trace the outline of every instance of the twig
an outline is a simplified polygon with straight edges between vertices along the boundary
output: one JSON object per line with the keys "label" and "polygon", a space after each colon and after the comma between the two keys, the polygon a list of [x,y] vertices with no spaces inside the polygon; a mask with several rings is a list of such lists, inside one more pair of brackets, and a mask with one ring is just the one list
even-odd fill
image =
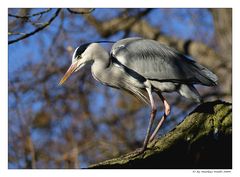
{"label": "twig", "polygon": [[25,35],[27,33],[15,32],[8,32],[8,35]]}
{"label": "twig", "polygon": [[29,37],[42,30],[51,24],[53,20],[57,17],[61,9],[59,8],[48,22],[44,23],[44,25],[43,25],[38,28],[37,28],[33,31],[29,33],[27,33],[24,35],[16,39],[12,40],[9,41],[8,44],[12,44],[28,37]]}
{"label": "twig", "polygon": [[52,10],[50,9],[52,8],[47,8],[49,9],[33,14],[21,16],[12,14],[9,13],[8,16],[11,17],[18,18],[22,18],[26,19],[36,16],[42,15]]}

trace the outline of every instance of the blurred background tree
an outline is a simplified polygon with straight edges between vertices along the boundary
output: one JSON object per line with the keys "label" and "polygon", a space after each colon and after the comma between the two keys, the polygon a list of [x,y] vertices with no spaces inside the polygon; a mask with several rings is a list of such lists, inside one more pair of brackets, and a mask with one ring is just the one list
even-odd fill
{"label": "blurred background tree", "polygon": [[[232,72],[232,9],[31,9],[27,9],[9,9],[9,25],[8,29],[9,43],[9,66],[8,70],[9,78],[9,121],[8,146],[9,168],[84,168],[91,164],[118,156],[140,147],[144,138],[149,117],[149,107],[129,94],[104,86],[94,80],[91,75],[88,66],[83,71],[76,73],[68,80],[64,86],[59,87],[58,83],[70,64],[73,50],[84,42],[92,42],[98,40],[118,40],[126,37],[137,36],[153,39],[175,48],[185,54],[189,55],[218,75],[219,79],[219,86],[214,88],[197,86],[205,101],[220,99],[231,102]],[[172,114],[168,119],[159,133],[159,137],[176,126],[176,125],[197,105],[175,94],[165,94],[172,106]],[[163,105],[158,100],[158,108],[162,111]],[[105,49],[111,50],[111,45],[104,44]],[[162,112],[158,111],[157,118],[161,117]]]}

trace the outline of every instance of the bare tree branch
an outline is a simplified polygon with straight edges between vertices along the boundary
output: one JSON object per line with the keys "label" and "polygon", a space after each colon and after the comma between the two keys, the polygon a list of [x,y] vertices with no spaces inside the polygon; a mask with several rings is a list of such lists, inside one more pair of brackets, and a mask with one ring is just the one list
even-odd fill
{"label": "bare tree branch", "polygon": [[40,12],[28,15],[21,16],[19,15],[10,14],[9,12],[8,16],[11,17],[18,18],[22,18],[26,19],[36,16],[42,15],[46,13],[51,11],[53,9],[49,8],[47,10],[41,11]]}
{"label": "bare tree branch", "polygon": [[42,30],[51,24],[58,15],[61,9],[60,8],[58,9],[57,10],[54,15],[50,18],[48,22],[44,23],[43,25],[38,28],[37,28],[33,31],[29,33],[27,33],[24,35],[16,39],[12,40],[11,39],[8,43],[9,45],[24,39],[33,35],[38,32]]}

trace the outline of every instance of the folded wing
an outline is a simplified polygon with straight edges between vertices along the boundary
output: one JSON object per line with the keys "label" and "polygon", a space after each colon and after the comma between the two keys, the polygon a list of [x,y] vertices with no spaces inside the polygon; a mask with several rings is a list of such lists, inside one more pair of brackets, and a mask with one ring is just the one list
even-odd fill
{"label": "folded wing", "polygon": [[190,59],[186,56],[167,46],[163,44],[157,42],[153,40],[138,38],[126,38],[115,43],[112,48],[111,55],[118,60],[121,64],[130,69],[136,72],[146,78],[152,80],[156,80],[164,82],[175,82],[179,83],[200,84],[212,86],[217,84],[217,76],[209,70],[201,65]]}

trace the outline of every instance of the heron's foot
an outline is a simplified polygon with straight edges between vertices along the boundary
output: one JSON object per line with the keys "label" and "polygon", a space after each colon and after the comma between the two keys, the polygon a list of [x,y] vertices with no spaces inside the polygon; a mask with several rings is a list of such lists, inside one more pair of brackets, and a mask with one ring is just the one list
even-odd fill
{"label": "heron's foot", "polygon": [[149,142],[153,142],[156,141],[157,138],[156,137],[158,136],[154,135],[156,136],[151,136],[149,140]]}
{"label": "heron's foot", "polygon": [[141,147],[143,148],[140,148],[136,150],[135,151],[133,157],[135,157],[141,155],[145,152],[147,148]]}

